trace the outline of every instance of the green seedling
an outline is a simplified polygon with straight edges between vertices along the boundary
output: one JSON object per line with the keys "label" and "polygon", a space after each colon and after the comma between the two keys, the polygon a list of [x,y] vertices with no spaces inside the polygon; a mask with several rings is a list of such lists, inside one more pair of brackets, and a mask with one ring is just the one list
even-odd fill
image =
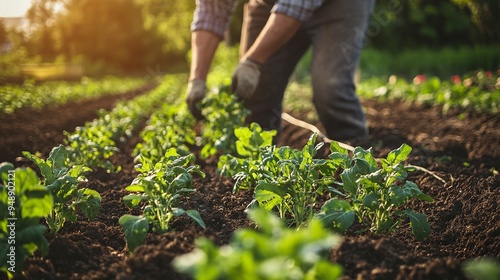
{"label": "green seedling", "polygon": [[90,171],[88,167],[81,165],[69,166],[69,156],[65,147],[61,145],[53,149],[46,160],[44,160],[28,152],[23,152],[23,155],[33,161],[38,167],[43,178],[43,184],[53,197],[54,202],[54,206],[51,212],[45,217],[51,233],[56,234],[64,225],[66,221],[77,222],[77,212],[80,211],[90,222],[96,217],[100,210],[101,196],[97,191],[87,188],[78,188],[78,182],[85,180],[84,173]]}
{"label": "green seedling", "polygon": [[195,220],[201,227],[205,228],[205,224],[196,210],[187,210],[177,207],[179,197],[188,193],[194,192],[192,173],[195,173],[203,177],[206,175],[196,166],[188,166],[192,161],[194,157],[191,153],[185,156],[180,156],[177,152],[175,148],[171,148],[166,153],[157,163],[148,158],[140,156],[136,170],[140,173],[138,176],[126,190],[133,193],[124,197],[124,203],[130,208],[138,206],[143,201],[143,215],[124,215],[118,220],[124,231],[129,251],[133,252],[135,248],[143,243],[149,230],[149,225],[152,224],[152,230],[157,233],[163,233],[169,230],[172,218],[185,214]]}
{"label": "green seedling", "polygon": [[53,206],[53,200],[49,191],[40,182],[35,171],[29,168],[19,168],[15,169],[11,163],[2,163],[0,166],[0,271],[4,272],[9,279],[20,273],[23,269],[25,260],[37,251],[43,256],[47,256],[49,248],[48,243],[44,236],[46,228],[41,222],[41,219],[51,213]]}
{"label": "green seedling", "polygon": [[380,160],[380,168],[370,150],[365,150],[359,147],[355,148],[354,154],[351,158],[345,149],[341,148],[338,143],[332,142],[330,158],[334,164],[341,167],[343,171],[340,175],[341,182],[336,182],[337,188],[330,187],[332,194],[336,196],[325,203],[317,217],[331,227],[342,232],[348,229],[354,223],[356,216],[363,227],[377,234],[388,234],[394,231],[405,218],[409,218],[414,236],[419,240],[426,238],[430,233],[430,227],[424,214],[418,213],[403,206],[411,199],[416,199],[433,202],[432,198],[421,191],[415,183],[407,180],[408,172],[414,169],[411,167],[407,167],[403,164],[412,150],[410,146],[404,144],[399,148],[390,152],[386,158]]}
{"label": "green seedling", "polygon": [[249,216],[259,227],[258,231],[250,229],[240,229],[235,232],[230,243],[220,248],[207,239],[197,239],[194,252],[174,258],[173,265],[176,270],[190,276],[194,279],[214,280],[219,279],[237,280],[244,279],[284,279],[327,280],[338,279],[342,274],[342,269],[339,265],[329,261],[329,255],[333,247],[340,243],[340,238],[326,230],[318,220],[313,220],[302,228],[297,230],[288,228],[275,216],[265,210],[257,208],[248,212]]}
{"label": "green seedling", "polygon": [[234,129],[240,127],[244,127],[246,118],[250,113],[237,98],[235,95],[230,93],[228,85],[219,86],[218,92],[210,93],[204,100],[202,104],[203,108],[202,112],[206,120],[211,120],[205,123],[202,135],[203,146],[201,152],[202,158],[207,158],[220,152],[227,154],[236,154],[236,149],[234,143],[238,140],[234,133]]}

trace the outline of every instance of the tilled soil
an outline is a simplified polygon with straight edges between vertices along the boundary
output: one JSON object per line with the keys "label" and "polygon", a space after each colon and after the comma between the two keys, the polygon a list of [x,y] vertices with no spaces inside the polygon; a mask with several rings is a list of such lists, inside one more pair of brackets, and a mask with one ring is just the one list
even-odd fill
{"label": "tilled soil", "polygon": [[[365,100],[363,104],[367,110],[371,134],[371,146],[376,157],[382,157],[405,142],[414,148],[407,163],[427,168],[445,180],[445,184],[427,172],[417,171],[409,176],[423,191],[434,198],[436,202],[411,202],[410,207],[427,215],[433,233],[421,243],[414,239],[407,223],[398,231],[389,236],[375,236],[369,233],[359,234],[348,232],[339,246],[332,249],[331,260],[343,266],[346,279],[466,279],[462,267],[463,261],[482,256],[489,256],[500,259],[500,217],[498,204],[500,199],[500,116],[463,112],[453,112],[443,115],[440,109],[394,102],[380,102]],[[227,244],[236,229],[251,226],[243,210],[253,197],[250,191],[242,191],[232,195],[232,181],[217,175],[215,159],[197,161],[207,178],[195,177],[196,192],[181,200],[181,208],[198,210],[208,228],[203,229],[188,218],[182,217],[174,219],[171,232],[161,235],[149,234],[144,245],[140,246],[132,256],[127,253],[122,230],[118,223],[119,216],[134,212],[124,205],[121,199],[127,194],[124,188],[130,184],[136,175],[130,153],[139,140],[136,136],[120,146],[121,151],[112,158],[113,164],[122,166],[123,170],[118,174],[97,170],[88,176],[88,182],[84,185],[100,192],[103,200],[101,212],[93,222],[81,220],[75,223],[67,223],[57,236],[48,235],[50,254],[43,258],[37,255],[29,259],[22,275],[17,279],[190,279],[175,272],[170,265],[171,259],[193,249],[196,238],[207,237],[219,245]],[[14,161],[23,149],[33,152],[40,150],[45,155],[63,140],[62,131],[74,129],[73,125],[81,125],[96,114],[79,114],[83,104],[74,104],[71,110],[49,110],[51,114],[45,112],[29,115],[22,111],[9,117],[0,116],[0,123],[7,121],[12,129],[5,132],[2,128],[1,160]],[[281,144],[301,148],[312,133],[308,131],[283,122]],[[46,126],[35,127],[41,122]],[[62,120],[73,120],[69,124]],[[293,116],[300,118],[300,113]]]}

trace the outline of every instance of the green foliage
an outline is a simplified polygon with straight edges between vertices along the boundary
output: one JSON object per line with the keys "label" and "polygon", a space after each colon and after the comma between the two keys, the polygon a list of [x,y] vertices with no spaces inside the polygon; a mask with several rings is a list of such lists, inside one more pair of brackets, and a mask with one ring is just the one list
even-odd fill
{"label": "green foliage", "polygon": [[496,15],[500,14],[500,3],[495,0],[453,0],[451,1],[464,8],[466,8],[470,12],[472,20],[480,32],[482,36],[482,40],[487,43],[500,43],[500,27],[496,18]]}
{"label": "green foliage", "polygon": [[447,79],[454,75],[464,75],[477,69],[494,70],[500,65],[500,60],[499,45],[478,45],[472,46],[443,47],[439,49],[432,49],[425,47],[414,49],[403,49],[397,52],[367,48],[363,50],[360,60],[360,68],[363,79],[367,78],[388,76],[394,74],[408,79],[420,74],[425,74],[429,76],[436,76],[443,79]]}
{"label": "green foliage", "polygon": [[[29,45],[31,54],[41,56],[44,61],[50,62],[62,55],[68,61],[83,58],[93,64],[101,64],[133,72],[139,69],[143,69],[148,65],[156,65],[158,61],[166,58],[161,49],[162,40],[158,40],[154,33],[144,28],[144,18],[141,12],[142,8],[135,0],[111,0],[107,1],[89,0],[35,0],[27,15],[33,30]],[[186,33],[189,33],[189,26],[186,26]]]}
{"label": "green foliage", "polygon": [[411,151],[411,147],[405,144],[399,148],[390,152],[386,158],[381,160],[381,168],[377,163],[370,150],[365,150],[359,147],[355,148],[354,155],[349,158],[348,151],[340,147],[336,142],[332,142],[330,158],[334,165],[341,167],[344,171],[340,174],[341,182],[336,183],[339,189],[331,188],[332,193],[340,197],[328,200],[316,216],[327,225],[342,232],[349,228],[357,217],[363,227],[377,234],[388,234],[395,230],[405,218],[409,218],[413,233],[418,240],[422,240],[430,234],[430,227],[424,214],[414,212],[410,209],[401,209],[409,200],[414,198],[426,201],[433,202],[432,198],[421,191],[416,184],[406,179],[411,168],[403,165]]}
{"label": "green foliage", "polygon": [[[500,54],[498,51],[500,45],[485,45],[444,47],[437,49],[432,49],[427,47],[402,49],[397,52],[381,49],[376,49],[369,46],[363,50],[360,58],[359,73],[361,80],[361,85],[373,79],[388,77],[393,74],[406,79],[413,79],[416,75],[423,74],[430,76],[436,76],[442,79],[447,79],[454,75],[458,75],[463,76],[479,69],[492,70],[497,69],[500,64]],[[287,94],[285,96],[285,106],[289,106],[293,103],[293,108],[299,108],[303,107],[314,110],[311,103],[297,102],[293,95],[307,95],[306,98],[310,98],[310,89],[309,84],[310,78],[311,51],[308,51],[304,56],[296,67],[293,82],[289,85]]]}
{"label": "green foliage", "polygon": [[276,131],[262,131],[261,127],[256,123],[251,123],[249,127],[234,128],[234,133],[238,140],[235,143],[238,156],[228,154],[220,155],[218,163],[218,171],[223,176],[234,178],[235,182],[233,192],[236,192],[240,189],[250,189],[255,187],[260,180],[264,178],[261,170],[259,170],[259,165],[263,159],[271,155],[275,148],[271,146],[272,142],[272,138],[276,135]]}
{"label": "green foliage", "polygon": [[273,138],[278,133],[275,131],[262,131],[261,127],[256,123],[251,123],[249,127],[242,127],[234,129],[234,133],[238,140],[235,142],[236,150],[237,154],[242,157],[247,157],[251,159],[257,159],[260,153],[260,148],[262,147],[271,145]]}
{"label": "green foliage", "polygon": [[289,226],[294,225],[299,227],[306,223],[313,217],[317,200],[327,189],[328,185],[333,182],[333,176],[335,172],[335,167],[325,159],[319,159],[313,158],[321,147],[322,143],[316,145],[317,134],[313,134],[305,146],[300,150],[296,150],[286,146],[281,147],[275,150],[269,158],[263,158],[258,170],[265,170],[266,175],[260,180],[255,188],[254,199],[252,203],[256,203],[267,210],[277,210],[280,218],[286,219]]}
{"label": "green foliage", "polygon": [[463,265],[463,269],[468,279],[475,280],[491,280],[500,279],[500,262],[496,259],[489,257],[480,257],[482,258],[467,260]]}
{"label": "green foliage", "polygon": [[113,172],[115,166],[108,160],[118,149],[113,139],[113,132],[106,129],[106,127],[99,125],[99,120],[96,120],[88,123],[85,126],[77,127],[72,134],[65,132],[66,137],[65,141],[71,162],[78,164],[85,164],[92,168],[95,167],[102,167]]}
{"label": "green foliage", "polygon": [[190,153],[188,145],[192,145],[196,144],[195,125],[195,119],[188,110],[185,102],[180,96],[185,90],[185,85],[178,80],[183,80],[188,77],[181,75],[173,75],[175,76],[166,77],[160,85],[153,91],[163,99],[157,100],[151,96],[147,100],[155,99],[157,103],[163,103],[163,105],[152,113],[147,122],[146,126],[140,134],[142,142],[138,143],[134,149],[133,154],[135,157],[140,155],[154,161],[159,161],[170,148],[176,148],[178,153],[182,155],[186,155]]}
{"label": "green foliage", "polygon": [[[236,143],[239,148],[240,157],[228,155],[221,156],[218,165],[221,174],[225,176],[231,176],[235,181],[234,191],[244,188],[255,188],[254,199],[250,206],[258,205],[269,211],[277,210],[280,218],[286,219],[289,226],[301,226],[311,219],[314,213],[314,207],[320,195],[326,191],[329,184],[333,183],[333,176],[336,168],[328,160],[313,158],[323,144],[316,145],[317,134],[313,134],[305,146],[300,150],[293,149],[287,146],[277,148],[268,144],[274,133],[261,131],[257,124],[252,124],[250,129],[238,129],[239,142]],[[256,136],[261,132],[262,136]]]}
{"label": "green foliage", "polygon": [[178,199],[182,195],[195,191],[192,185],[192,172],[204,177],[206,175],[196,166],[188,166],[193,160],[193,155],[180,156],[177,152],[175,148],[170,148],[158,162],[151,159],[140,155],[138,160],[141,163],[136,166],[136,170],[140,173],[132,183],[126,190],[133,193],[124,197],[124,203],[129,207],[135,207],[144,202],[143,214],[138,216],[130,215],[124,215],[119,220],[120,225],[123,227],[129,251],[133,252],[135,248],[144,242],[150,223],[154,232],[162,233],[170,230],[170,222],[172,218],[185,214],[194,219],[198,224],[204,228],[205,226],[199,214],[196,210],[186,210],[177,207]]}
{"label": "green foliage", "polygon": [[197,248],[192,252],[174,259],[173,264],[176,270],[189,275],[195,279],[288,279],[305,279],[309,280],[318,279],[338,279],[342,274],[342,268],[337,264],[330,262],[328,257],[332,247],[338,245],[340,239],[323,228],[320,222],[313,220],[306,226],[298,230],[290,229],[285,226],[273,215],[261,209],[249,210],[249,217],[259,226],[260,231],[248,229],[240,229],[235,232],[229,245],[218,248],[210,241],[206,239],[197,239]]}
{"label": "green foliage", "polygon": [[140,136],[143,142],[137,144],[134,150],[134,156],[141,155],[152,160],[158,161],[170,148],[175,148],[179,154],[186,155],[190,153],[190,149],[187,145],[195,145],[195,133],[194,129],[195,123],[195,119],[187,109],[187,107],[184,102],[181,106],[172,106],[172,104],[164,104],[162,108],[154,112],[148,121],[148,125],[141,131]]}
{"label": "green foliage", "polygon": [[234,94],[230,93],[228,84],[220,86],[215,92],[209,93],[202,103],[202,113],[205,119],[210,121],[205,123],[202,136],[203,146],[201,152],[202,158],[207,158],[221,151],[225,153],[233,154],[237,151],[234,143],[238,140],[234,133],[234,129],[245,125],[245,119],[250,113],[237,98]]}
{"label": "green foliage", "polygon": [[[402,208],[409,200],[415,198],[431,202],[432,198],[422,192],[415,183],[406,180],[410,168],[403,165],[412,148],[404,144],[398,149],[390,152],[386,159],[381,159],[381,168],[371,153],[371,149],[367,150],[357,147],[351,159],[347,150],[342,148],[335,142],[331,143],[331,154],[328,159],[315,158],[317,151],[322,147],[323,143],[316,145],[316,134],[312,135],[306,145],[299,151],[286,146],[278,148],[268,145],[273,133],[262,132],[257,124],[253,124],[248,128],[239,128],[235,130],[238,137],[236,144],[240,156],[224,155],[220,157],[218,168],[221,175],[232,177],[235,181],[234,191],[244,188],[254,188],[254,199],[248,207],[251,208],[257,205],[269,211],[277,210],[280,218],[287,220],[287,225],[301,227],[315,216],[324,221],[326,225],[342,232],[348,229],[354,223],[356,216],[364,228],[378,234],[387,234],[395,230],[405,218],[409,218],[415,237],[420,240],[430,235],[430,228],[425,215]],[[325,203],[318,214],[315,207],[320,197],[326,193],[336,196]],[[340,182],[336,181],[335,173],[341,168]],[[336,189],[331,185],[337,185],[341,189]]]}
{"label": "green foliage", "polygon": [[31,168],[20,168],[14,169],[13,165],[9,163],[0,163],[0,170],[0,271],[4,272],[10,280],[15,274],[21,272],[24,266],[24,260],[38,250],[43,257],[48,254],[49,247],[44,235],[46,228],[39,220],[48,215],[52,210],[53,204],[53,200],[51,195],[47,189],[41,185],[36,173]]}
{"label": "green foliage", "polygon": [[51,212],[45,217],[51,233],[56,234],[63,226],[66,221],[76,222],[77,218],[77,211],[79,211],[91,222],[100,211],[101,195],[94,190],[86,188],[78,188],[78,182],[84,180],[83,174],[91,169],[82,165],[69,166],[69,156],[66,148],[62,146],[58,146],[53,149],[46,160],[44,160],[28,152],[23,152],[23,155],[33,161],[38,167],[44,179],[43,183],[45,187],[52,195],[54,202],[54,206]]}
{"label": "green foliage", "polygon": [[[233,46],[228,46],[225,44],[219,44],[214,56],[209,74],[207,78],[207,86],[228,85],[232,82],[230,78],[239,61],[239,45]],[[188,60],[192,60],[189,57]]]}
{"label": "green foliage", "polygon": [[27,80],[23,85],[6,85],[0,86],[0,113],[5,113],[10,114],[21,108],[27,107],[36,108],[40,108],[51,105],[64,104],[68,102],[94,98],[105,95],[118,94],[141,87],[144,83],[144,79],[134,78],[119,78],[110,76],[102,79],[96,80],[88,78],[84,78],[78,83],[72,82],[56,81],[46,82],[39,84],[35,84],[34,81]]}
{"label": "green foliage", "polygon": [[190,49],[190,25],[193,19],[193,13],[196,6],[194,1],[174,1],[166,2],[162,0],[136,0],[142,10],[144,28],[152,32],[157,36],[161,37],[164,44],[164,50],[171,53],[183,54]]}
{"label": "green foliage", "polygon": [[[21,68],[21,64],[25,62],[27,55],[26,49],[21,47],[22,48],[16,48],[11,51],[7,53],[0,53],[0,82],[5,83],[1,80],[5,80],[8,82],[15,77],[20,75]],[[0,112],[2,111],[5,113],[10,113],[15,109],[5,109],[6,106],[0,102]],[[0,101],[3,96],[4,95],[0,95]]]}
{"label": "green foliage", "polygon": [[117,104],[113,110],[109,112],[102,110],[99,113],[99,118],[91,122],[87,122],[85,126],[77,127],[73,133],[65,132],[66,136],[65,143],[67,147],[72,163],[77,164],[84,164],[92,168],[97,167],[101,167],[105,168],[109,171],[120,171],[121,167],[114,167],[109,160],[118,149],[116,146],[117,141],[124,142],[128,139],[144,118],[157,108],[158,104],[163,102],[170,103],[178,99],[181,86],[178,80],[183,79],[186,75],[171,75],[165,77],[159,86],[147,93],[130,100],[123,101]]}
{"label": "green foliage", "polygon": [[[190,28],[196,1],[128,0],[111,0],[107,1],[89,0],[35,0],[28,16],[33,30],[29,40],[21,46],[27,48],[30,55],[42,57],[44,61],[54,61],[58,56],[69,62],[81,59],[88,61],[90,66],[99,65],[107,65],[132,71],[143,70],[148,67],[160,66],[164,72],[180,65],[187,67],[186,54],[190,48]],[[499,6],[494,0],[459,1],[468,3],[458,6],[449,1],[418,0],[406,1],[380,0],[376,4],[372,19],[367,31],[367,46],[394,52],[413,48],[430,47],[434,49],[445,46],[468,46],[480,43],[499,43],[498,24],[494,16],[498,14]],[[242,7],[245,1],[236,1],[228,31],[227,38],[230,44],[238,43],[242,17]],[[113,47],[109,48],[109,42],[113,42]],[[238,62],[237,54],[233,61]]]}
{"label": "green foliage", "polygon": [[498,74],[488,71],[479,71],[471,75],[467,75],[464,77],[455,76],[449,81],[443,81],[436,77],[427,78],[424,76],[417,76],[411,84],[402,79],[394,76],[387,82],[377,79],[372,79],[364,82],[358,86],[358,92],[360,96],[367,98],[394,99],[400,99],[411,102],[415,102],[430,105],[443,105],[443,113],[452,108],[465,109],[471,109],[480,112],[498,113],[500,96],[500,86]]}
{"label": "green foliage", "polygon": [[186,68],[185,53],[190,49],[190,24],[192,20],[195,5],[194,1],[126,0],[110,0],[106,1],[92,0],[34,0],[32,6],[27,15],[32,29],[30,39],[27,45],[31,55],[41,57],[43,61],[50,62],[59,57],[63,57],[67,61],[82,60],[87,62],[87,71],[108,73],[112,70],[118,73],[125,71],[131,73],[144,72],[149,67],[161,67],[163,71],[167,70],[174,71],[182,63]]}
{"label": "green foliage", "polygon": [[[478,35],[478,31],[472,23],[468,14],[462,11],[450,1],[446,0],[437,1],[433,0],[412,0],[408,1],[378,0],[367,31],[366,45],[378,49],[383,49],[395,52],[405,49],[409,49],[423,47],[429,47],[436,48],[446,46],[469,45],[479,41]],[[393,36],[398,33],[401,36]]]}

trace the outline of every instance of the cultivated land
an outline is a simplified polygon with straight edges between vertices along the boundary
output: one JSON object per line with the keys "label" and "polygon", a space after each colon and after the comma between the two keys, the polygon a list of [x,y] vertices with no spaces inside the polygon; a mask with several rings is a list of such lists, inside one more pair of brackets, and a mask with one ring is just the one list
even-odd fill
{"label": "cultivated land", "polygon": [[[389,236],[375,236],[369,233],[347,232],[341,245],[332,250],[331,260],[341,265],[346,273],[343,279],[466,279],[460,267],[465,260],[482,256],[500,257],[500,216],[499,212],[500,190],[500,116],[496,115],[451,110],[444,116],[440,107],[426,107],[393,101],[381,101],[363,100],[369,119],[374,157],[384,157],[405,142],[413,148],[407,163],[427,168],[446,181],[443,183],[428,173],[417,171],[411,173],[410,178],[425,193],[433,197],[435,202],[411,202],[410,208],[427,215],[432,231],[431,235],[423,241],[417,242],[407,226]],[[196,162],[208,177],[202,178],[194,174],[196,191],[180,201],[180,208],[198,210],[207,227],[203,230],[190,218],[183,216],[174,219],[169,233],[161,235],[148,234],[145,244],[139,247],[132,256],[127,253],[123,232],[117,220],[124,214],[139,214],[138,209],[132,211],[124,205],[122,198],[129,193],[125,189],[137,175],[131,153],[140,139],[137,130],[131,139],[119,145],[120,151],[111,158],[112,164],[122,166],[121,173],[108,173],[101,168],[87,175],[88,182],[81,185],[99,191],[102,197],[101,211],[92,223],[80,218],[78,222],[67,222],[58,235],[46,235],[49,245],[49,255],[43,258],[37,255],[28,259],[24,273],[17,279],[189,279],[173,271],[170,265],[172,258],[193,250],[196,237],[207,237],[219,245],[227,244],[236,229],[251,226],[244,211],[253,196],[249,190],[232,194],[233,182],[217,174],[217,161],[214,157],[203,161],[199,156],[199,149],[193,147],[193,153],[198,156]],[[11,115],[0,115],[0,161],[11,161],[20,166],[36,167],[25,161],[15,162],[25,149],[33,153],[39,150],[45,158],[52,148],[62,143],[64,130],[70,131],[95,117],[97,108],[110,109],[118,96],[113,96],[41,110],[21,110]],[[280,145],[288,145],[294,148],[301,148],[311,135],[309,131],[284,122]],[[308,112],[289,112],[297,118],[305,118]],[[131,97],[143,92],[133,91],[124,96]]]}

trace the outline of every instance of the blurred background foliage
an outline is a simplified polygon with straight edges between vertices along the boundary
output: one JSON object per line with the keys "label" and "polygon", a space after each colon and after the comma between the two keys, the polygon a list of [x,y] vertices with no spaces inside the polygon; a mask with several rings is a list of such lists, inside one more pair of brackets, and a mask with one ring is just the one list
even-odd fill
{"label": "blurred background foliage", "polygon": [[[58,62],[65,63],[80,63],[85,65],[86,72],[90,75],[119,74],[145,74],[152,69],[157,72],[172,72],[187,71],[190,45],[190,25],[196,1],[159,0],[33,0],[33,5],[27,14],[29,25],[27,29],[10,29],[0,22],[0,76],[13,76],[19,74],[19,64],[26,63]],[[378,0],[371,24],[367,32],[366,51],[361,64],[370,73],[393,71],[404,71],[406,67],[418,64],[412,71],[437,72],[432,74],[446,75],[451,71],[466,71],[478,68],[476,55],[481,55],[488,63],[481,67],[499,67],[500,22],[494,18],[500,14],[500,0]],[[226,44],[237,44],[240,34],[243,0],[238,0],[227,34]],[[463,60],[459,67],[451,65],[448,70],[436,69],[444,50],[447,56],[446,63],[456,60]],[[395,61],[394,56],[404,57],[404,65]],[[303,68],[307,71],[307,62]]]}

